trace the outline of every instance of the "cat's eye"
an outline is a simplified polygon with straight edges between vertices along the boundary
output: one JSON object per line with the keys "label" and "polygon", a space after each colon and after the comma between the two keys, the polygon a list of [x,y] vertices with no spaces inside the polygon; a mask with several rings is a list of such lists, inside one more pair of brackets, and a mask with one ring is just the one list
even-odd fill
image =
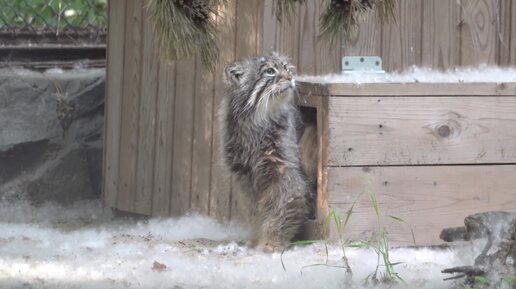
{"label": "cat's eye", "polygon": [[277,74],[276,73],[275,69],[271,68],[268,68],[265,72],[267,73],[265,74],[273,75]]}

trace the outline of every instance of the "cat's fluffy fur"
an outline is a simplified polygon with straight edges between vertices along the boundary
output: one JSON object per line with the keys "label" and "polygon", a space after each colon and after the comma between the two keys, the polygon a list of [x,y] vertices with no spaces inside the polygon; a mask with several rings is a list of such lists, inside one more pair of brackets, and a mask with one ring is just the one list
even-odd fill
{"label": "cat's fluffy fur", "polygon": [[284,56],[271,54],[263,57],[247,59],[228,65],[225,70],[226,94],[220,109],[220,118],[222,130],[222,144],[225,161],[232,174],[236,176],[245,193],[250,194],[255,210],[255,239],[258,245],[267,250],[284,248],[299,231],[309,215],[309,197],[310,191],[308,180],[301,167],[300,152],[298,145],[300,118],[298,109],[294,101],[295,82],[293,78],[292,67]]}

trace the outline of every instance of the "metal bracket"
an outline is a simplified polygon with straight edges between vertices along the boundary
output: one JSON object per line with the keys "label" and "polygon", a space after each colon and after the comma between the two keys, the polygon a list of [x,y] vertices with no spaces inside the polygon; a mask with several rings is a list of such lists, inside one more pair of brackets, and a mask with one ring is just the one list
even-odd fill
{"label": "metal bracket", "polygon": [[342,72],[345,73],[367,72],[370,73],[386,73],[382,68],[382,61],[381,57],[377,56],[346,56],[342,58]]}

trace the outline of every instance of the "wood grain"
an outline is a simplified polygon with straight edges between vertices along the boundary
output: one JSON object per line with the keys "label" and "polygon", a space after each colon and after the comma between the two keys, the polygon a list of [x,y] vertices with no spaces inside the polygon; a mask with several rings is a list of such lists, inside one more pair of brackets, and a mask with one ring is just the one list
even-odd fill
{"label": "wood grain", "polygon": [[298,47],[299,55],[298,54],[299,59],[297,63],[297,74],[307,74],[312,75],[316,73],[316,48],[317,36],[315,35],[316,27],[319,23],[315,20],[318,18],[315,13],[316,9],[317,1],[305,1],[300,5],[299,16],[299,26],[298,33],[299,31],[298,43],[295,45]]}
{"label": "wood grain", "polygon": [[237,0],[229,0],[224,16],[217,19],[221,26],[220,41],[221,45],[220,50],[221,51],[219,63],[215,70],[214,89],[214,99],[212,115],[213,124],[212,145],[212,155],[210,163],[211,171],[211,189],[210,193],[209,210],[210,215],[221,221],[230,219],[231,182],[229,173],[224,165],[220,145],[220,124],[217,117],[219,108],[225,92],[225,86],[222,79],[224,71],[224,67],[235,60],[236,32],[236,10]]}
{"label": "wood grain", "polygon": [[128,1],[126,11],[128,16],[126,19],[124,67],[124,81],[122,107],[122,121],[121,130],[119,166],[121,169],[119,173],[119,184],[117,198],[117,209],[124,211],[133,212],[136,193],[136,178],[138,139],[139,127],[138,127],[141,84],[141,75],[140,71],[142,63],[141,57],[142,41],[142,1]]}
{"label": "wood grain", "polygon": [[214,88],[214,73],[203,69],[200,59],[198,59],[196,69],[196,86],[194,114],[193,154],[192,159],[191,200],[191,206],[194,211],[208,215],[209,211],[211,172],[211,168],[209,161],[212,157],[212,127]]}
{"label": "wood grain", "polygon": [[[262,46],[259,42],[261,38],[257,36],[257,31],[262,31],[263,7],[263,0],[238,0],[236,12],[236,51],[235,49],[237,59],[260,55]],[[236,180],[232,179],[231,196],[231,219],[244,222],[249,222],[251,210],[250,209],[251,204],[247,194],[241,190],[241,188],[236,182]]]}
{"label": "wood grain", "polygon": [[[341,59],[342,39],[337,40],[336,43],[330,43],[325,39],[320,37],[320,28],[318,24],[315,27],[315,35],[317,36],[317,40],[315,50],[316,57],[315,62],[315,73],[320,74],[337,73],[341,71]],[[323,0],[316,0],[317,4],[315,8],[315,23],[319,23],[321,13],[326,7],[325,5],[330,2]]]}
{"label": "wood grain", "polygon": [[116,207],[116,200],[118,192],[119,156],[120,143],[121,109],[123,87],[124,81],[124,47],[126,6],[125,1],[119,0],[113,0],[108,2],[108,22],[108,39],[107,62],[107,74],[105,116],[104,139],[103,180],[103,191],[102,193],[104,206]]}
{"label": "wood grain", "polygon": [[460,48],[460,65],[476,65],[484,63],[496,63],[498,59],[497,54],[499,42],[499,38],[497,32],[497,11],[499,4],[499,0],[469,0],[467,1],[461,1]]}
{"label": "wood grain", "polygon": [[500,41],[498,57],[498,61],[497,61],[500,66],[510,66],[511,50],[511,13],[512,15],[511,6],[512,0],[500,0],[499,12],[499,18],[497,18],[497,27],[499,30],[499,41]]}
{"label": "wood grain", "polygon": [[158,81],[156,127],[157,131],[155,147],[156,155],[155,159],[154,188],[152,211],[152,215],[157,216],[168,216],[170,212],[171,182],[172,176],[173,151],[174,123],[174,113],[175,87],[176,83],[175,79],[176,73],[175,74],[176,67],[175,63],[161,62],[159,66],[159,79]]}
{"label": "wood grain", "polygon": [[459,27],[456,25],[459,23],[460,7],[456,0],[436,0],[434,1],[423,1],[422,34],[422,43],[421,47],[422,65],[427,67],[431,67],[436,69],[445,70],[454,67],[459,64]]}
{"label": "wood grain", "polygon": [[300,78],[298,85],[299,91],[304,94],[342,96],[412,96],[416,97],[437,96],[455,96],[459,97],[468,96],[507,96],[511,97],[516,95],[516,83],[454,83],[421,83],[417,82],[411,83],[366,83],[362,84],[350,83],[324,83],[322,80],[317,82],[313,81],[307,82]]}
{"label": "wood grain", "polygon": [[400,0],[397,7],[396,21],[392,21],[389,23],[384,23],[382,31],[382,50],[383,68],[387,71],[402,71],[410,66],[421,63],[421,26],[422,0]]}
{"label": "wood grain", "polygon": [[[290,21],[286,19],[280,22],[277,22],[276,30],[275,50],[289,57],[293,65],[297,67],[299,64],[300,30],[300,19],[299,10],[298,8]],[[283,0],[276,0],[281,1]]]}
{"label": "wood grain", "polygon": [[511,1],[511,17],[510,47],[510,56],[509,65],[514,66],[516,66],[516,3],[513,2],[515,1]]}
{"label": "wood grain", "polygon": [[[481,211],[500,210],[516,211],[516,177],[516,165],[487,166],[475,166],[403,167],[380,167],[328,168],[328,193],[330,197],[330,208],[335,209],[343,216],[356,198],[362,194],[354,208],[353,214],[345,233],[352,238],[365,238],[377,228],[377,220],[370,201],[370,192],[376,194],[382,216],[381,221],[389,233],[389,239],[396,243],[410,243],[412,238],[407,226],[391,220],[388,215],[399,216],[413,228],[417,244],[439,244],[439,232],[444,228],[463,225],[464,217]],[[335,236],[335,230],[331,233]]]}
{"label": "wood grain", "polygon": [[[157,48],[154,44],[155,36],[153,33],[153,29],[149,21],[142,21],[143,43],[141,76],[140,77],[142,81],[139,108],[139,120],[138,127],[141,128],[138,135],[138,149],[137,162],[135,208],[134,212],[141,214],[150,215],[152,212],[152,204],[154,189],[155,147],[158,81],[159,61],[157,53]],[[150,17],[144,8],[142,20]]]}
{"label": "wood grain", "polygon": [[263,25],[262,32],[263,30],[262,41],[262,49],[263,53],[268,53],[276,51],[276,33],[278,25],[273,9],[275,2],[274,0],[264,0]]}
{"label": "wood grain", "polygon": [[360,25],[356,33],[347,40],[343,40],[342,56],[381,56],[382,50],[382,23],[375,10],[367,11],[364,16],[360,21]]}
{"label": "wood grain", "polygon": [[516,97],[350,97],[346,98],[330,97],[329,102],[329,111],[328,164],[332,166],[369,165],[473,164],[480,163],[516,163],[516,129]]}
{"label": "wood grain", "polygon": [[192,153],[193,133],[194,105],[195,85],[196,63],[195,59],[190,59],[186,60],[181,60],[176,62],[176,75],[174,125],[173,152],[171,198],[170,213],[173,215],[182,215],[190,209],[191,185]]}

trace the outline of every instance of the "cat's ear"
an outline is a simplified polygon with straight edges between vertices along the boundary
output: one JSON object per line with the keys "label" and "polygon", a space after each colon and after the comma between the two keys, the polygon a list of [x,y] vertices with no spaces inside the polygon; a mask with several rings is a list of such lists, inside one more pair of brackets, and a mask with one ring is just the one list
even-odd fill
{"label": "cat's ear", "polygon": [[227,84],[232,85],[240,84],[242,80],[242,77],[244,73],[245,72],[244,67],[241,62],[236,62],[229,65],[225,68],[225,71],[224,80]]}

